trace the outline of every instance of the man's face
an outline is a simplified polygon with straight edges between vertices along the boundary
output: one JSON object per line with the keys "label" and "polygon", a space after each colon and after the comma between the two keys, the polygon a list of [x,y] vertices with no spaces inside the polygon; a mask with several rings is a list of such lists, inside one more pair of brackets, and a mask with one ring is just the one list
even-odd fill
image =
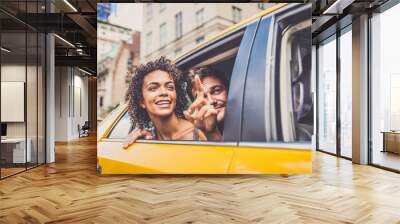
{"label": "man's face", "polygon": [[212,104],[217,111],[218,112],[217,117],[217,121],[220,122],[224,120],[226,106],[227,98],[227,90],[224,84],[221,80],[214,76],[209,76],[202,78],[202,82],[205,90],[209,94],[211,99],[213,100]]}

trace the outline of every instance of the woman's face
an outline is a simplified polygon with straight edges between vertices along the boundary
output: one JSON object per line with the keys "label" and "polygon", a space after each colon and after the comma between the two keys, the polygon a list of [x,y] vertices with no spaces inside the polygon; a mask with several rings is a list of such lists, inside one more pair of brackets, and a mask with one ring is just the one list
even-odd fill
{"label": "woman's face", "polygon": [[166,71],[157,70],[150,73],[145,76],[142,88],[143,101],[140,106],[147,111],[150,117],[164,117],[171,116],[174,112],[176,105],[176,93],[174,81],[172,78]]}

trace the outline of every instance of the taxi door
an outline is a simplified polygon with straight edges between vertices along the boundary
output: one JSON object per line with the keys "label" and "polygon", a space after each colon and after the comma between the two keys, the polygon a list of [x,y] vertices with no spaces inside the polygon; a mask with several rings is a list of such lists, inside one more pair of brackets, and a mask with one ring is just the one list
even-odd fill
{"label": "taxi door", "polygon": [[[310,35],[311,17],[311,4],[290,4],[290,6],[281,9],[270,15],[265,16],[259,23],[249,60],[244,88],[243,105],[241,121],[241,128],[236,131],[235,139],[241,139],[228,173],[311,173],[312,167],[311,134],[300,127],[312,127],[313,121],[308,119],[312,114],[312,102],[307,98],[311,95],[309,85],[311,73],[311,60],[300,61],[301,58],[307,58],[307,54],[311,49],[311,43],[295,42],[294,35],[304,32],[295,37],[311,41],[311,36],[307,36],[307,31]],[[295,51],[294,47],[299,47],[300,51]]]}

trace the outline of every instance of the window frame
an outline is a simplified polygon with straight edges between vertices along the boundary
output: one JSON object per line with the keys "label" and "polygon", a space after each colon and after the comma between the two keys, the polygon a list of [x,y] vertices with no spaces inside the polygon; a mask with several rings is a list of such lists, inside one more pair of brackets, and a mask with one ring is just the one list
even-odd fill
{"label": "window frame", "polygon": [[146,52],[145,52],[146,54],[150,53],[152,49],[150,48],[151,44],[149,43],[151,43],[152,35],[153,34],[151,30],[150,32],[147,32],[146,35],[146,40],[145,45],[146,43],[145,48],[146,46]]}
{"label": "window frame", "polygon": [[182,11],[179,11],[179,12],[175,14],[175,38],[178,39],[182,37],[183,35],[183,15]]}
{"label": "window frame", "polygon": [[237,23],[241,21],[242,19],[242,9],[236,6],[232,6],[232,21],[235,23]]}
{"label": "window frame", "polygon": [[[352,19],[351,15],[347,15],[340,20],[339,20],[338,24],[334,24],[323,31],[317,36],[313,38],[313,44],[316,45],[316,56],[315,60],[317,65],[316,72],[316,98],[315,102],[316,112],[316,117],[315,124],[316,122],[315,139],[316,151],[318,151],[329,154],[334,156],[352,161],[354,159],[342,155],[340,134],[341,132],[340,111],[340,71],[340,41],[340,37],[345,33],[349,31],[348,29],[352,26]],[[336,96],[336,152],[332,153],[326,150],[320,148],[319,134],[320,132],[318,123],[320,118],[319,115],[319,109],[318,105],[320,100],[319,90],[318,92],[320,78],[318,61],[320,56],[319,52],[319,48],[322,43],[326,43],[331,41],[336,41],[336,69],[336,87],[339,91],[337,91]],[[373,165],[369,161],[368,164]],[[367,155],[370,155],[369,151]]]}
{"label": "window frame", "polygon": [[168,6],[164,3],[159,3],[159,11],[160,13],[165,11],[167,7]]}
{"label": "window frame", "polygon": [[153,9],[152,3],[146,3],[146,21],[150,21],[152,19]]}
{"label": "window frame", "polygon": [[267,87],[266,82],[267,77],[266,76],[268,67],[267,64],[267,59],[271,53],[270,51],[271,47],[269,43],[271,39],[271,31],[273,22],[273,18],[270,16],[262,18],[256,33],[249,60],[244,90],[244,101],[242,123],[242,132],[240,138],[241,142],[251,142],[255,139],[264,138],[258,142],[266,141],[266,130],[267,124],[265,124],[266,120],[265,99],[270,97],[265,95]]}
{"label": "window frame", "polygon": [[195,44],[198,44],[204,41],[205,39],[205,37],[204,36],[200,36],[201,37],[197,37],[195,40]]}
{"label": "window frame", "polygon": [[160,48],[162,48],[166,46],[167,44],[166,38],[164,38],[163,39],[163,35],[164,33],[164,37],[165,37],[167,27],[167,23],[166,22],[162,22],[164,23],[160,24],[159,29],[159,38]]}
{"label": "window frame", "polygon": [[[302,5],[300,6],[293,6],[292,8],[286,9],[291,13],[286,13],[285,11],[276,14],[276,29],[280,28],[281,30],[278,35],[278,31],[274,32],[275,36],[280,35],[279,44],[275,44],[275,46],[281,46],[280,42],[284,35],[279,34],[287,28],[282,28],[283,23],[284,24],[288,22],[286,20],[296,19],[296,27],[300,26],[299,29],[303,25],[304,21],[312,17],[311,12],[311,5]],[[297,133],[296,129],[298,124],[294,121],[294,117],[292,117],[292,124],[293,122],[292,130],[295,134],[292,136],[285,134],[283,129],[284,123],[282,117],[279,121],[277,129],[280,130],[280,134],[282,139],[281,141],[287,141],[301,142],[298,140],[296,140],[296,135]],[[312,78],[310,74],[308,81],[310,81],[308,88],[308,91],[304,93],[311,93],[307,99],[306,96],[303,100],[306,99],[312,102],[310,110],[313,118],[313,107],[315,107],[315,101],[313,101],[312,96],[311,80]],[[312,68],[312,64],[311,66],[312,60],[312,49],[310,45],[310,61],[305,61],[309,64],[310,72],[311,74]],[[276,106],[276,112],[279,118],[283,109],[284,108]],[[309,28],[306,25],[303,29],[312,29],[310,24]],[[292,110],[294,107],[294,103],[291,97]],[[310,41],[312,38],[311,34],[311,30],[310,30],[309,35]],[[304,13],[300,15],[295,13],[300,11]],[[309,16],[306,15],[308,9],[309,11]],[[275,73],[275,76],[280,75],[277,73]],[[282,94],[279,91],[278,95]],[[310,142],[312,141],[312,135],[311,137]],[[278,65],[275,66],[280,69]],[[278,40],[278,37],[274,38]],[[289,127],[285,127],[286,130]],[[311,124],[311,129],[313,126]],[[282,91],[282,88],[279,89]],[[292,113],[294,114],[294,110]],[[311,135],[313,134],[311,131]],[[294,140],[291,139],[295,138]]]}
{"label": "window frame", "polygon": [[197,27],[202,26],[204,23],[204,8],[202,8],[198,10],[195,13],[196,28]]}

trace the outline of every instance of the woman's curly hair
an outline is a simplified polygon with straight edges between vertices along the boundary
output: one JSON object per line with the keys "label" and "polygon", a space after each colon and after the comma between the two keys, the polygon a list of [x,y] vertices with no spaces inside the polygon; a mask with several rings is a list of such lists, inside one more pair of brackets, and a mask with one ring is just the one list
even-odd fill
{"label": "woman's curly hair", "polygon": [[151,121],[146,110],[139,106],[142,101],[143,103],[143,97],[142,90],[144,79],[148,74],[154,71],[159,70],[167,72],[174,81],[177,98],[176,96],[176,103],[175,114],[179,117],[183,117],[183,112],[186,108],[188,104],[187,97],[186,88],[186,84],[181,71],[168,59],[164,57],[160,57],[160,58],[150,62],[138,66],[135,70],[129,85],[126,95],[126,101],[128,101],[128,111],[133,127],[137,127],[141,129],[148,129],[152,127]]}

